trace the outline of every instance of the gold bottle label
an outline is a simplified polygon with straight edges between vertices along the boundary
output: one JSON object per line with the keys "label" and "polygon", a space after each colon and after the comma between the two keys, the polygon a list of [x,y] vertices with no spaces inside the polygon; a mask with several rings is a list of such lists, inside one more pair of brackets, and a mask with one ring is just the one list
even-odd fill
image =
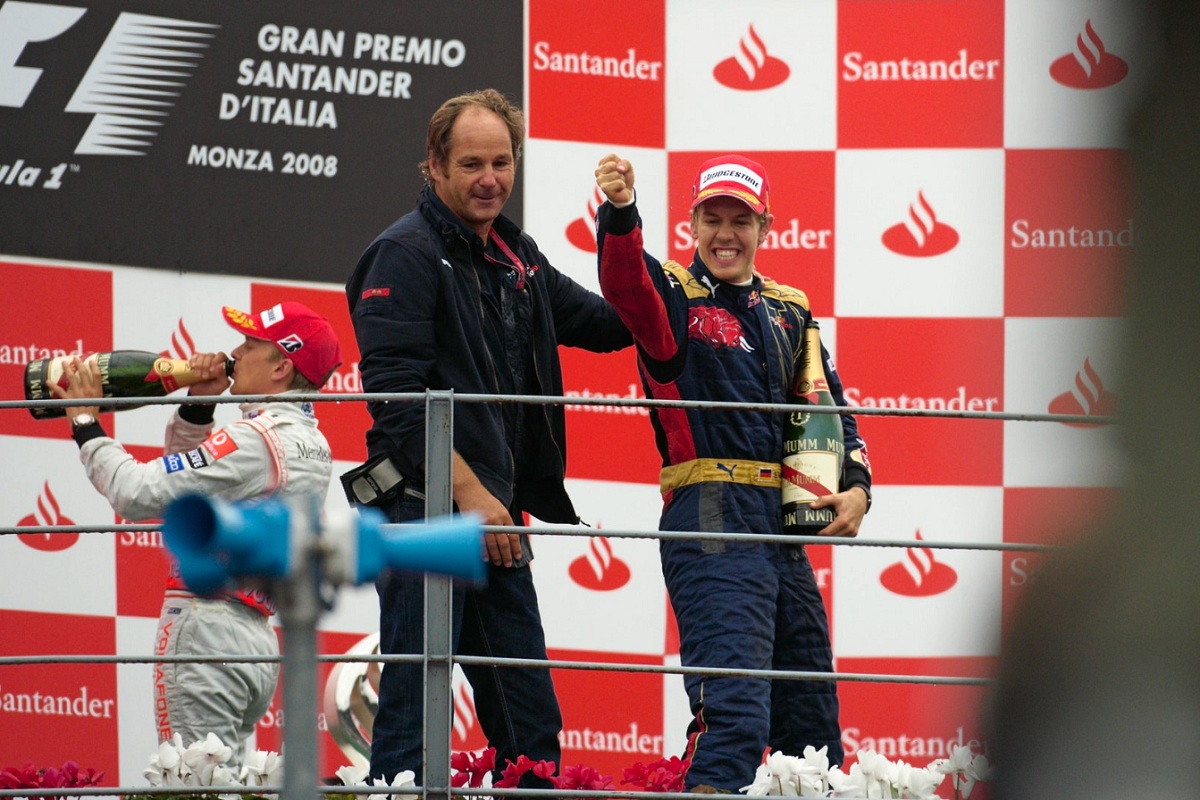
{"label": "gold bottle label", "polygon": [[179,388],[196,382],[196,376],[187,360],[179,359],[171,359],[163,357],[156,360],[153,366],[153,372],[162,383],[165,392],[169,394]]}

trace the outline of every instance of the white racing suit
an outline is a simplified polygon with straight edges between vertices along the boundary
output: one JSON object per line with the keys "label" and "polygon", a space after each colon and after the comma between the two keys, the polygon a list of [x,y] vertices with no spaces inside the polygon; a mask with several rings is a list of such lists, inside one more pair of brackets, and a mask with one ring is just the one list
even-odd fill
{"label": "white racing suit", "polygon": [[[132,522],[160,517],[172,500],[195,492],[232,501],[272,495],[319,495],[323,504],[333,472],[330,445],[320,431],[310,403],[242,404],[243,419],[215,431],[212,424],[189,423],[176,413],[167,427],[164,455],[147,463],[138,462],[117,440],[107,437],[92,438],[81,445],[81,460],[92,483],[109,501],[116,512]],[[186,746],[212,732],[234,750],[232,772],[240,769],[244,745],[272,701],[279,673],[279,663],[208,663],[167,662],[154,665],[154,712],[160,742],[179,732]],[[155,642],[155,654],[175,656],[234,654],[278,657],[278,640],[269,620],[275,608],[269,597],[259,590],[243,590],[212,598],[199,597],[186,590],[173,560]]]}

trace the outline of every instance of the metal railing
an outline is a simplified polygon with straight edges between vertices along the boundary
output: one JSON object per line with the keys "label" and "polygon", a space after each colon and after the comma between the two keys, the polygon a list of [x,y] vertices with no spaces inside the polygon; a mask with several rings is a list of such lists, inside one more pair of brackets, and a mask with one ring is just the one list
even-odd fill
{"label": "metal railing", "polygon": [[[0,666],[83,663],[112,664],[164,663],[174,661],[236,663],[282,661],[286,719],[315,718],[316,663],[338,662],[422,663],[425,674],[425,730],[426,756],[424,785],[410,790],[432,800],[449,800],[451,796],[644,798],[645,792],[451,788],[452,669],[455,663],[515,667],[752,677],[768,679],[986,686],[991,680],[979,677],[735,669],[561,660],[502,659],[452,654],[452,579],[428,573],[425,578],[426,624],[425,652],[417,655],[317,655],[314,627],[319,613],[316,595],[280,605],[286,651],[275,659],[234,654],[203,657],[77,655],[0,657]],[[93,405],[105,411],[131,406],[264,402],[424,402],[426,406],[426,515],[429,520],[452,512],[451,475],[454,403],[511,403],[753,410],[781,414],[796,410],[792,405],[633,399],[464,394],[432,390],[424,393],[290,394],[285,400],[271,395],[74,400],[0,401],[0,409]],[[1038,543],[933,542],[921,540],[870,540],[765,534],[604,529],[606,538],[735,540],[856,547],[1045,552],[1061,547]],[[287,764],[284,787],[213,788],[215,793],[234,795],[283,792],[285,800],[301,800],[325,794],[381,794],[381,787],[331,787],[317,785],[318,731],[315,725],[289,725],[284,732]],[[806,412],[886,416],[1099,424],[1115,424],[1116,417],[1085,415],[890,408],[808,406]],[[120,787],[0,790],[0,797],[45,797],[126,794],[160,795],[195,794],[198,788]],[[158,531],[159,525],[124,524],[0,527],[0,535],[135,532]],[[487,532],[594,537],[595,531],[554,527],[486,526]],[[680,800],[690,795],[662,793],[661,800]]]}

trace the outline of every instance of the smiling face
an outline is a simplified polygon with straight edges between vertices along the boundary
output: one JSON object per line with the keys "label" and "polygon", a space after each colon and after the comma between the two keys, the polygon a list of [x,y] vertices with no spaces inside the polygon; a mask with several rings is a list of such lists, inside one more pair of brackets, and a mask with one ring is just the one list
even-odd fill
{"label": "smiling face", "polygon": [[445,161],[429,163],[429,179],[437,195],[448,208],[485,240],[492,223],[501,212],[512,191],[515,178],[516,165],[509,128],[499,116],[487,109],[471,106],[462,112],[451,129],[450,146]]}
{"label": "smiling face", "polygon": [[765,221],[742,201],[726,196],[716,196],[704,201],[694,212],[692,220],[692,235],[697,241],[697,248],[703,262],[718,280],[731,283],[744,283],[753,276],[755,252],[765,239],[773,218],[768,214]]}

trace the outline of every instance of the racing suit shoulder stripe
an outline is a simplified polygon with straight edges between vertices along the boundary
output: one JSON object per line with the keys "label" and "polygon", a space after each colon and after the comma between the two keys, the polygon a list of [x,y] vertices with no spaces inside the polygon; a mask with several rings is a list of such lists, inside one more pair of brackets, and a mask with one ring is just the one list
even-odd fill
{"label": "racing suit shoulder stripe", "polygon": [[273,492],[286,488],[288,481],[288,469],[285,449],[277,430],[278,421],[266,413],[250,419],[246,419],[235,422],[231,427],[241,425],[248,426],[260,435],[267,447],[271,466],[271,475],[268,481],[268,491]]}
{"label": "racing suit shoulder stripe", "polygon": [[662,263],[663,269],[677,281],[688,300],[711,296],[711,291],[696,279],[688,269],[677,261],[668,260]]}
{"label": "racing suit shoulder stripe", "polygon": [[779,284],[772,280],[764,280],[761,295],[767,298],[777,299],[785,303],[797,305],[807,311],[810,307],[806,294],[801,290],[788,286]]}

